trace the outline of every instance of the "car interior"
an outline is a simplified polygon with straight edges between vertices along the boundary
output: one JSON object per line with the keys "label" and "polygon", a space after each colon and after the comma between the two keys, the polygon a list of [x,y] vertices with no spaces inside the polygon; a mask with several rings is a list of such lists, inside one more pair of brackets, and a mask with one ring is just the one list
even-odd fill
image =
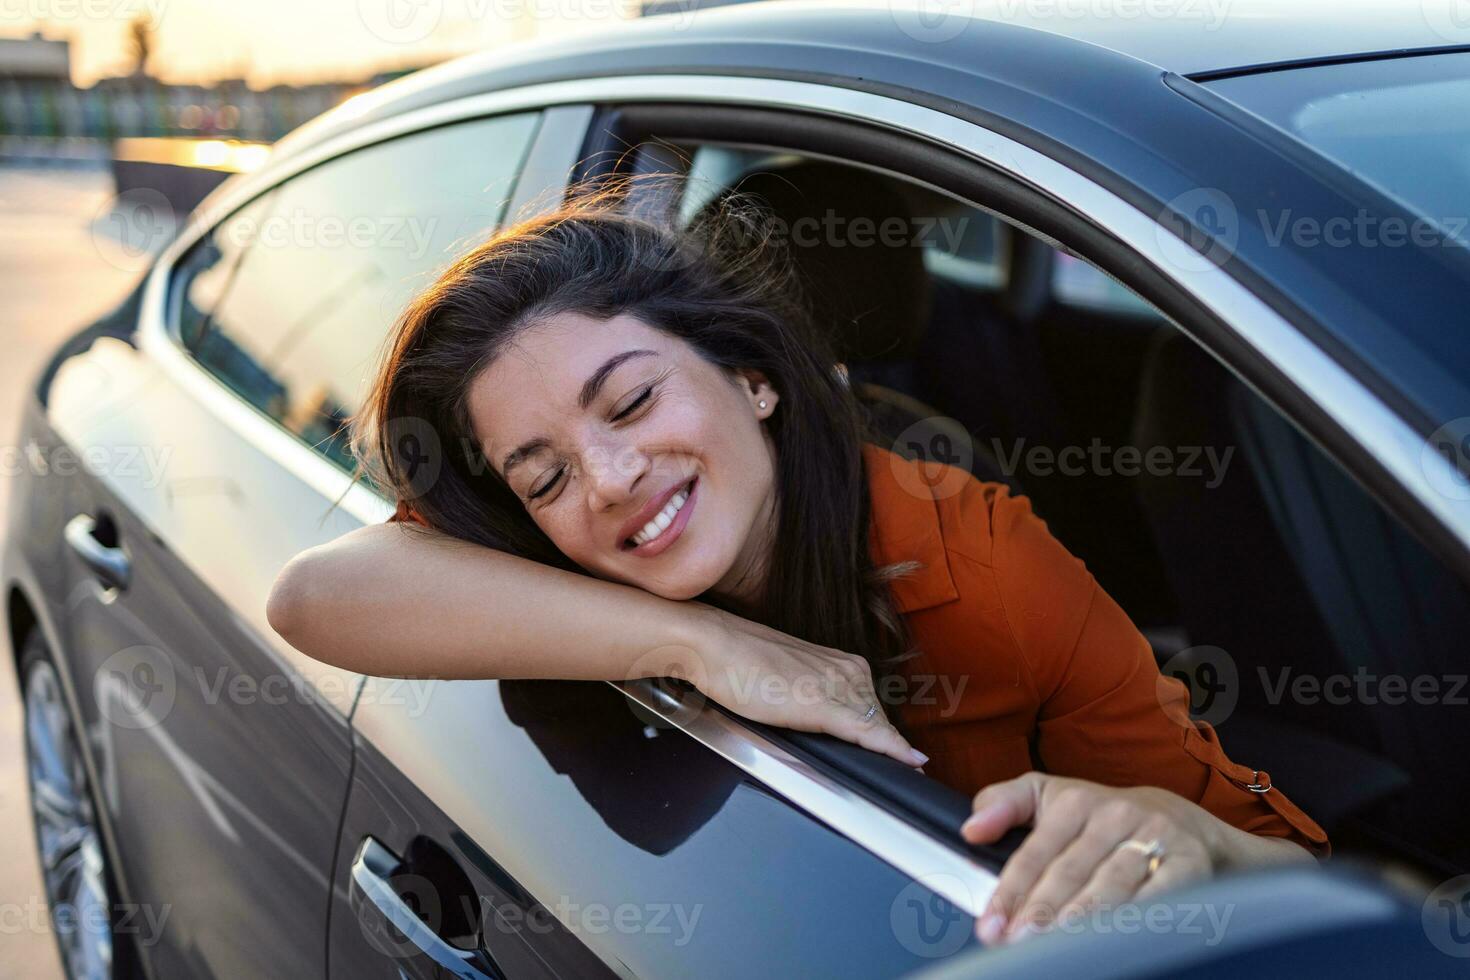
{"label": "car interior", "polygon": [[[1237,699],[1216,728],[1233,759],[1265,772],[1328,831],[1338,852],[1371,853],[1436,873],[1467,864],[1470,851],[1452,832],[1469,780],[1454,757],[1457,693],[1444,683],[1436,700],[1292,695],[1295,677],[1455,677],[1451,653],[1470,625],[1466,590],[1376,501],[1282,414],[1148,302],[1080,255],[984,207],[876,167],[752,143],[657,138],[653,133],[623,159],[636,173],[673,170],[696,177],[679,213],[690,220],[734,190],[756,195],[792,230],[798,221],[904,218],[909,240],[855,248],[820,236],[789,251],[821,325],[830,332],[850,383],[869,412],[870,439],[903,454],[945,459],[1027,495],[1057,538],[1083,560],[1151,642],[1162,668],[1190,684],[1196,715],[1209,721],[1217,695]],[[765,732],[938,828],[954,828],[965,814],[943,787],[921,786],[827,738]],[[1020,449],[1168,447],[1179,468],[1124,475],[1099,467],[1027,466]]]}

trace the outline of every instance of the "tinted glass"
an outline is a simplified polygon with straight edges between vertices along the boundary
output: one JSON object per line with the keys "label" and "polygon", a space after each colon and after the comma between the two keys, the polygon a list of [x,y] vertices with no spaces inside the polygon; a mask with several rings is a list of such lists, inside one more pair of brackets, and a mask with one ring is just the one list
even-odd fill
{"label": "tinted glass", "polygon": [[245,399],[343,467],[352,467],[342,425],[361,403],[371,371],[398,313],[451,259],[479,241],[499,222],[538,119],[533,113],[448,126],[369,147],[303,173],[278,189],[205,328],[189,338],[194,356]]}
{"label": "tinted glass", "polygon": [[1356,62],[1227,78],[1209,84],[1215,91],[1281,128],[1357,176],[1389,194],[1463,244],[1470,244],[1470,127],[1470,53],[1458,53]]}

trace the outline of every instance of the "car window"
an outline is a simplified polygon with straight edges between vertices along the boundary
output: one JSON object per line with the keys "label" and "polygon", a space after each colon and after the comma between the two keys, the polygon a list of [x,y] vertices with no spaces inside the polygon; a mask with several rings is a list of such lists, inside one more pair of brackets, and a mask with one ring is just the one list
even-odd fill
{"label": "car window", "polygon": [[[742,189],[766,186],[796,214],[829,214],[831,231],[793,250],[793,262],[864,314],[855,323],[873,356],[845,361],[869,417],[869,438],[904,455],[911,447],[1023,493],[1059,540],[1082,560],[1152,643],[1163,670],[1191,683],[1197,716],[1215,725],[1233,760],[1263,772],[1332,833],[1341,850],[1384,850],[1442,871],[1470,866],[1470,846],[1456,830],[1470,798],[1470,758],[1450,750],[1467,735],[1465,637],[1470,634],[1470,590],[1384,507],[1285,417],[1143,298],[1081,257],[1033,237],[1018,237],[1003,251],[1045,270],[1066,302],[1024,303],[895,248],[888,257],[896,274],[875,285],[871,263],[843,230],[892,215],[874,213],[875,200],[918,227],[935,216],[990,212],[939,205],[911,187],[894,193],[866,178],[834,174],[830,160],[788,158],[774,180],[741,182]],[[1003,236],[1030,236],[1025,229],[1000,219],[992,227]],[[976,240],[980,260],[987,258],[988,234]]]}
{"label": "car window", "polygon": [[271,192],[267,192],[239,209],[209,230],[176,265],[171,285],[172,321],[182,343],[191,350],[198,345],[205,329],[209,313],[218,304],[268,209]]}
{"label": "car window", "polygon": [[1213,90],[1260,116],[1362,179],[1404,202],[1415,213],[1436,224],[1449,237],[1470,246],[1465,216],[1470,205],[1470,155],[1465,151],[1470,137],[1470,116],[1463,110],[1470,98],[1470,52],[1455,52],[1400,58],[1352,61],[1218,79],[1208,83]]}
{"label": "car window", "polygon": [[1153,307],[1130,290],[1087,261],[1065,252],[1056,251],[1052,278],[1052,293],[1058,303],[1107,313],[1157,319],[1159,315]]}
{"label": "car window", "polygon": [[[234,391],[339,465],[353,467],[342,424],[360,405],[374,365],[395,318],[407,301],[456,255],[476,243],[499,223],[538,119],[531,113],[452,125],[374,145],[306,171],[277,189],[203,328],[180,332],[194,357]],[[220,290],[212,262],[208,279],[198,286],[202,303],[210,289]]]}

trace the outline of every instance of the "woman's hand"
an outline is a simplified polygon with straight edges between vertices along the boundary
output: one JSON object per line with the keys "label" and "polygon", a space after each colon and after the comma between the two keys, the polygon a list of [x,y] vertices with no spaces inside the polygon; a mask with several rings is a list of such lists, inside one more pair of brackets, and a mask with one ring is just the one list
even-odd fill
{"label": "woman's hand", "polygon": [[682,668],[683,675],[705,695],[735,713],[755,721],[789,729],[830,734],[919,768],[929,759],[911,746],[889,721],[875,691],[871,667],[862,657],[814,644],[729,613],[705,606],[708,614]]}
{"label": "woman's hand", "polygon": [[[1152,787],[1113,788],[1081,780],[1033,772],[983,789],[974,799],[972,815],[962,827],[962,836],[971,843],[992,843],[1013,827],[1031,823],[1033,829],[1003,868],[996,891],[976,925],[980,940],[988,945],[1016,939],[1093,910],[1141,898],[1209,875],[1231,858],[1231,834],[1243,834],[1196,805],[1168,791]],[[1119,847],[1129,841],[1163,846],[1155,872],[1149,873],[1150,858],[1140,846]],[[1289,842],[1274,841],[1302,852],[1306,851]]]}

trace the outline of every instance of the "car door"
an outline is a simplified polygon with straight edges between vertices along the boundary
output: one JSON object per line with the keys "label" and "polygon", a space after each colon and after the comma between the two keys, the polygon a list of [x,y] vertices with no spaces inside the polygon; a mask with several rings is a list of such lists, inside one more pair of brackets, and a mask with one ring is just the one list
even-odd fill
{"label": "car door", "polygon": [[66,637],[128,898],[160,920],[158,939],[141,951],[160,976],[296,976],[324,974],[329,884],[351,756],[347,719],[361,677],[306,658],[277,638],[264,619],[273,576],[293,554],[361,525],[364,491],[352,485],[340,424],[361,393],[366,363],[416,279],[430,273],[454,242],[496,225],[541,118],[536,112],[420,131],[306,166],[277,186],[249,185],[212,198],[202,212],[229,216],[166,252],[144,298],[137,346],[104,338],[59,367],[50,391],[52,424],[84,462],[66,489],[64,546],[72,556]]}

